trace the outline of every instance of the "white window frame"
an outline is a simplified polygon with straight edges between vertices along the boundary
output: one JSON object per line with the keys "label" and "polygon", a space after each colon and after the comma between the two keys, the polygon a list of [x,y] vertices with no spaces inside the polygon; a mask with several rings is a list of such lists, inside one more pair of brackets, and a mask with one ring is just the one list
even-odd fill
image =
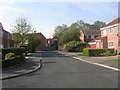
{"label": "white window frame", "polygon": [[3,48],[3,46],[4,45],[0,44],[0,48]]}
{"label": "white window frame", "polygon": [[[114,42],[115,41],[108,41],[108,48],[114,48]],[[113,44],[113,46],[110,46],[110,43],[112,42]]]}
{"label": "white window frame", "polygon": [[94,39],[96,37],[93,35],[91,35],[91,39]]}
{"label": "white window frame", "polygon": [[106,30],[107,29],[103,30],[103,35],[104,35],[108,34],[106,32]]}
{"label": "white window frame", "polygon": [[114,28],[112,27],[110,28],[108,28],[108,33],[110,34],[114,33]]}

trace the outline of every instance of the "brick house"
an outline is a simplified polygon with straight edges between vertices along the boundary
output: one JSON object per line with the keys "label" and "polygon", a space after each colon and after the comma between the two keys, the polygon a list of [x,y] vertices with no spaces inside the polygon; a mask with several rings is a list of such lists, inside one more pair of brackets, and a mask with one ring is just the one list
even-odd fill
{"label": "brick house", "polygon": [[51,41],[57,40],[59,43],[60,39],[60,38],[56,36],[55,37],[47,39],[47,46],[51,46],[49,45],[53,42]]}
{"label": "brick house", "polygon": [[36,51],[39,51],[44,50],[45,45],[46,47],[47,40],[43,34],[41,33],[36,33],[36,36],[39,40],[40,38],[40,43],[38,45],[36,49]]}
{"label": "brick house", "polygon": [[52,41],[52,39],[50,38],[48,39],[47,40],[47,46],[51,46],[50,45]]}
{"label": "brick house", "polygon": [[11,38],[11,34],[5,30],[3,28],[2,24],[0,22],[0,48],[7,48],[11,46],[10,40]]}
{"label": "brick house", "polygon": [[[92,41],[88,43],[93,46],[91,48],[94,46],[94,49],[95,48],[113,48],[118,51],[119,54],[120,52],[120,18],[118,18],[114,20],[109,23],[100,29],[101,31],[101,37],[97,38],[96,38]],[[95,47],[94,45],[94,43],[96,45]]]}
{"label": "brick house", "polygon": [[[107,48],[107,41],[106,43],[107,37],[98,37],[94,39],[89,42],[88,43],[90,48],[93,49],[97,49],[98,48],[102,49],[103,48]],[[104,44],[103,45],[103,43],[104,43]]]}
{"label": "brick house", "polygon": [[99,30],[81,30],[80,33],[80,38],[81,42],[89,42],[97,37],[101,36],[101,31]]}

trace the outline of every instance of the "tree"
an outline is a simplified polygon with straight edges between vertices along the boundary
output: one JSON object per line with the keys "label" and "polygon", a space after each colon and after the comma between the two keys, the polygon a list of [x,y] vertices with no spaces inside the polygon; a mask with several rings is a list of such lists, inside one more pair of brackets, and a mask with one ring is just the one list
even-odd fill
{"label": "tree", "polygon": [[24,44],[24,43],[27,39],[27,34],[31,32],[33,32],[34,29],[32,27],[27,21],[26,18],[20,17],[22,18],[17,18],[16,20],[16,24],[12,26],[14,27],[12,29],[13,35],[12,36],[14,40],[17,45],[20,44],[22,47]]}
{"label": "tree", "polygon": [[57,26],[54,31],[54,35],[52,36],[58,36],[60,39],[60,44],[64,45],[65,44],[71,41],[80,41],[79,36],[80,38],[80,30],[101,30],[99,29],[105,25],[105,22],[99,21],[95,21],[94,24],[90,24],[83,21],[84,20],[80,20],[78,21],[77,21],[73,23],[69,26],[68,26],[64,24],[61,26]]}
{"label": "tree", "polygon": [[29,51],[30,53],[34,53],[36,48],[41,41],[42,40],[38,39],[36,35],[34,34],[36,33],[31,33],[33,34],[29,34],[28,37],[28,41]]}
{"label": "tree", "polygon": [[61,37],[67,30],[68,32],[68,28],[67,25],[63,24],[60,26],[58,26],[55,28],[53,36],[56,37],[54,36]]}
{"label": "tree", "polygon": [[50,46],[55,46],[55,49],[58,50],[58,40],[53,40]]}
{"label": "tree", "polygon": [[62,34],[64,35],[62,35],[60,40],[61,44],[65,44],[69,42],[70,41],[76,40],[74,41],[79,41],[80,32],[80,28],[79,28],[77,23],[75,23],[71,24],[68,28],[69,29]]}
{"label": "tree", "polygon": [[102,21],[95,21],[94,24],[96,27],[96,29],[99,29],[106,25],[106,23]]}

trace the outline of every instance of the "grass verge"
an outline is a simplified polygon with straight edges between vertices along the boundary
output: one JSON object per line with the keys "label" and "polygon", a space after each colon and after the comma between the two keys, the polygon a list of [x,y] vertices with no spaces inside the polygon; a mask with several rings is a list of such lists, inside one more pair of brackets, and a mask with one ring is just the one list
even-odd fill
{"label": "grass verge", "polygon": [[83,53],[78,53],[75,55],[84,56]]}
{"label": "grass verge", "polygon": [[111,60],[107,60],[109,61],[120,62],[120,59],[109,59]]}

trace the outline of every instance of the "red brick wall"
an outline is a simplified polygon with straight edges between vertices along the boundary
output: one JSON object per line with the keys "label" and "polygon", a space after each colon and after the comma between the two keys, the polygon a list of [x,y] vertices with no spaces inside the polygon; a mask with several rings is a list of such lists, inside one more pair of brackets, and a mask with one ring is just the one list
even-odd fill
{"label": "red brick wall", "polygon": [[38,39],[39,37],[40,41],[40,42],[36,49],[36,51],[40,51],[43,50],[46,45],[47,41],[45,37],[40,33],[37,33],[36,35]]}
{"label": "red brick wall", "polygon": [[[114,43],[114,47],[112,48],[116,48],[114,49],[119,51],[120,49],[118,46],[118,36],[115,34],[118,33],[118,28],[119,27],[115,26],[113,27],[112,27],[114,31],[112,32],[114,33],[108,33],[108,29],[105,29],[101,31],[102,37],[106,36],[106,40],[105,38],[103,45],[104,45],[104,48],[109,48],[108,42],[109,43],[111,41],[115,42]],[[104,34],[104,30],[106,30],[106,35]]]}

